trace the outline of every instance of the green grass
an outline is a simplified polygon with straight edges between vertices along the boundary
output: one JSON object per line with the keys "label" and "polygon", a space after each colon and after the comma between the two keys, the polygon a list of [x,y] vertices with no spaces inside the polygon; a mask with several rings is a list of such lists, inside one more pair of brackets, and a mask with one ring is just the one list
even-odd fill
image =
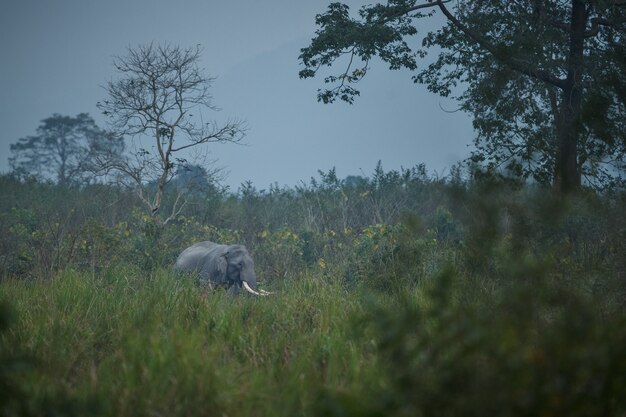
{"label": "green grass", "polygon": [[375,376],[373,346],[358,346],[353,340],[352,317],[361,311],[359,298],[337,286],[321,284],[312,278],[286,282],[275,296],[262,298],[232,297],[223,292],[207,293],[188,280],[178,279],[163,269],[148,276],[130,269],[118,269],[95,279],[89,275],[67,270],[46,281],[5,281],[0,284],[0,298],[11,303],[15,319],[2,342],[9,355],[25,353],[37,360],[31,371],[19,376],[33,404],[59,398],[77,399],[85,407],[96,402],[95,411],[103,415],[130,416],[151,415],[283,415],[288,416],[308,414],[318,392],[326,386],[353,391]]}
{"label": "green grass", "polygon": [[[400,270],[375,269],[363,282],[345,281],[321,269],[302,272],[297,278],[273,282],[273,297],[233,297],[222,291],[210,292],[162,268],[148,274],[133,266],[117,267],[95,274],[66,269],[46,279],[0,281],[0,304],[10,304],[13,319],[0,335],[0,415],[181,416],[339,416],[504,415],[624,416],[626,411],[626,317],[614,301],[624,295],[616,290],[591,293],[583,280],[554,275],[552,264],[532,258],[499,256],[500,265],[491,275],[451,266],[431,275],[417,268],[417,279],[408,281]],[[382,288],[386,282],[404,284],[391,291]],[[2,396],[2,386],[17,390],[9,396]],[[377,277],[382,284],[370,287]]]}

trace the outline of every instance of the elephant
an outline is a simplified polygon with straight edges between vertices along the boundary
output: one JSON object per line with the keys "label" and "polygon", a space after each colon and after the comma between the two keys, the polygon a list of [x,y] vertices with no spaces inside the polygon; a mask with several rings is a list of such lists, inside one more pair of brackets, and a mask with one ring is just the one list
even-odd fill
{"label": "elephant", "polygon": [[174,266],[174,271],[188,273],[196,273],[200,280],[212,286],[220,286],[228,288],[231,294],[238,294],[241,287],[250,293],[259,296],[265,296],[271,293],[261,289],[257,290],[256,275],[252,258],[244,245],[224,245],[208,241],[203,241],[190,246],[179,255]]}

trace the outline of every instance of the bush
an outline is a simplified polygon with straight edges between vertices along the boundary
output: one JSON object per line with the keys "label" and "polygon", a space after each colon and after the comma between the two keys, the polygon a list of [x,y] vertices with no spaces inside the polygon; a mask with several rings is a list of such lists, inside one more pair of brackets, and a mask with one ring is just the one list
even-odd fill
{"label": "bush", "polygon": [[524,268],[525,282],[520,280],[508,287],[494,305],[477,300],[472,303],[464,303],[459,295],[464,286],[454,272],[449,270],[435,278],[424,297],[406,298],[401,305],[384,305],[374,309],[361,323],[372,323],[381,358],[381,383],[357,393],[347,393],[330,389],[321,390],[318,414],[336,416],[486,416],[552,415],[583,416],[622,416],[626,411],[626,357],[622,352],[626,342],[626,318],[622,315],[604,317],[597,307],[597,300],[570,288],[547,283],[537,266]]}
{"label": "bush", "polygon": [[346,279],[348,283],[360,282],[368,288],[380,291],[394,293],[416,285],[424,275],[426,260],[431,257],[437,246],[435,235],[432,231],[421,231],[417,226],[410,223],[402,223],[394,226],[376,225],[367,228],[356,238],[346,273]]}
{"label": "bush", "polygon": [[255,260],[255,265],[263,278],[269,282],[276,281],[282,281],[286,279],[293,279],[297,276],[304,266],[304,240],[297,234],[288,228],[284,228],[273,232],[265,230],[258,233],[256,241],[253,248],[253,253]]}

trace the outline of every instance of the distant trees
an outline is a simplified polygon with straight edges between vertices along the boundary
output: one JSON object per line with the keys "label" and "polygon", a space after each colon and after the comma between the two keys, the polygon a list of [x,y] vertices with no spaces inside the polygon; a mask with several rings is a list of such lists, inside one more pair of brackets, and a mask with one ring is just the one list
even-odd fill
{"label": "distant trees", "polygon": [[108,118],[112,129],[118,134],[139,138],[138,146],[130,150],[129,157],[122,160],[100,161],[102,166],[122,174],[120,179],[125,185],[134,189],[153,219],[165,224],[177,216],[185,202],[184,195],[180,189],[169,212],[164,215],[161,211],[166,185],[175,177],[178,168],[183,168],[189,164],[180,152],[195,149],[201,158],[203,154],[200,145],[211,143],[240,142],[245,135],[245,127],[241,121],[228,121],[222,124],[203,121],[203,110],[218,110],[213,104],[209,89],[213,79],[203,73],[199,65],[201,54],[200,48],[182,48],[177,46],[150,44],[129,49],[126,55],[115,59],[114,64],[120,79],[106,83],[105,90],[109,97],[97,105]]}
{"label": "distant trees", "polygon": [[177,167],[176,174],[171,183],[178,189],[191,193],[209,193],[214,191],[216,187],[215,183],[218,179],[218,170],[213,170],[210,172],[203,166],[195,164],[185,164]]}
{"label": "distant trees", "polygon": [[[351,103],[360,92],[352,86],[367,74],[370,60],[376,55],[388,64],[391,69],[405,68],[416,72],[414,81],[427,85],[430,91],[446,96],[455,93],[461,109],[473,114],[476,133],[473,161],[487,167],[492,172],[506,170],[517,176],[552,185],[557,192],[567,192],[579,188],[584,178],[591,185],[605,186],[623,178],[626,162],[626,0],[582,0],[560,1],[539,0],[496,2],[473,0],[455,2],[449,7],[450,0],[391,0],[385,3],[361,7],[358,18],[350,17],[348,5],[332,2],[325,13],[316,16],[317,31],[309,46],[301,49],[300,59],[304,66],[300,73],[301,78],[314,77],[323,67],[331,66],[344,57],[345,67],[323,79],[333,87],[319,90],[318,100],[328,103],[338,98]],[[439,30],[426,34],[419,49],[414,48],[406,39],[418,33],[417,19],[432,16],[436,9],[446,17],[446,24]],[[438,51],[438,58],[420,70],[418,58],[424,57],[429,49]]]}
{"label": "distant trees", "polygon": [[124,148],[123,140],[119,137],[98,127],[92,118],[87,113],[81,113],[74,117],[55,114],[43,120],[37,130],[35,135],[22,138],[10,146],[11,155],[9,162],[14,174],[20,177],[33,177],[39,180],[54,180],[61,186],[83,185],[94,181],[98,174],[93,162],[96,158],[103,158],[112,159],[120,156]]}

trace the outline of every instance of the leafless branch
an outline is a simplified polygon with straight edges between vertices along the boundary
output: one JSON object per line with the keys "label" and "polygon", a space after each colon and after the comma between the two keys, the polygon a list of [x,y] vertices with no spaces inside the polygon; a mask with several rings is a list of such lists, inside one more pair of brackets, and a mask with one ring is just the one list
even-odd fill
{"label": "leafless branch", "polygon": [[[129,48],[126,55],[115,59],[114,65],[121,77],[117,80],[108,82],[104,88],[109,98],[97,105],[109,118],[111,126],[120,135],[152,137],[154,154],[139,148],[134,155],[137,162],[142,161],[131,166],[128,162],[111,165],[110,169],[116,169],[131,178],[137,186],[138,194],[150,209],[152,217],[156,219],[162,203],[164,188],[173,178],[176,161],[175,153],[212,142],[240,142],[245,135],[245,125],[239,121],[230,121],[220,126],[216,122],[202,123],[203,111],[217,109],[212,103],[212,97],[209,90],[214,78],[204,75],[198,65],[201,52],[200,47],[188,48],[166,45],[156,45],[152,43],[134,48]],[[154,177],[156,192],[149,200],[144,192],[143,179],[146,175]],[[170,221],[184,205],[178,195],[173,211],[166,221]]]}

